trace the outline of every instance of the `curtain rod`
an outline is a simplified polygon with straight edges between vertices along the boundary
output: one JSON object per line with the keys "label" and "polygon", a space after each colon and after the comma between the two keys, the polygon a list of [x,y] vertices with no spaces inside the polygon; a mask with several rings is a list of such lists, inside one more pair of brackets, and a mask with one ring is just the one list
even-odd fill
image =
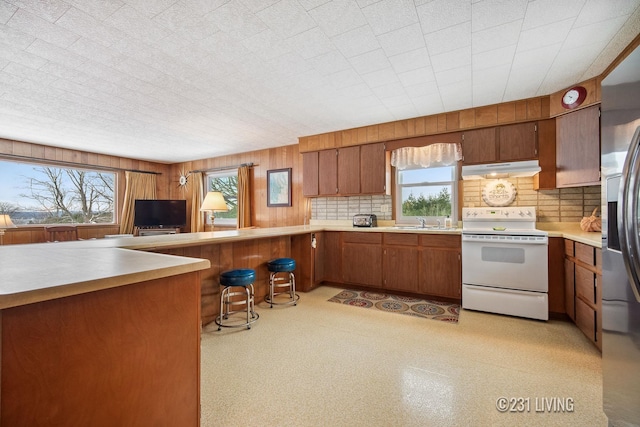
{"label": "curtain rod", "polygon": [[73,162],[53,160],[10,154],[0,154],[0,158],[23,160],[30,162],[28,163],[34,162],[44,164],[49,164],[59,166],[80,167],[85,169],[90,168],[99,170],[114,171],[126,171],[140,173],[162,175],[162,172],[146,171],[142,170],[128,169],[104,166],[96,165],[91,165]]}
{"label": "curtain rod", "polygon": [[207,172],[222,171],[227,170],[236,169],[243,166],[252,167],[258,165],[251,162],[252,163],[244,163],[236,165],[232,165],[228,166],[211,168],[195,170],[190,171],[187,173]]}

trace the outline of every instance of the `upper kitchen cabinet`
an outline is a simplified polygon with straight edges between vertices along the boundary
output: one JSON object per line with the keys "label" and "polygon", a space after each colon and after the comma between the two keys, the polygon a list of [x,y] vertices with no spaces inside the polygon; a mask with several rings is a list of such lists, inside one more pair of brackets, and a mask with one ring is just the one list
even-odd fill
{"label": "upper kitchen cabinet", "polygon": [[304,176],[303,181],[303,196],[317,196],[319,193],[319,152],[302,153],[303,163],[303,172]]}
{"label": "upper kitchen cabinet", "polygon": [[388,157],[383,143],[377,143],[360,146],[353,146],[336,149],[303,153],[303,195],[308,197],[319,196],[339,196],[365,194],[384,194],[389,188],[388,182],[390,178]]}
{"label": "upper kitchen cabinet", "polygon": [[599,104],[557,117],[556,122],[556,184],[557,188],[583,186],[600,184],[600,111]]}
{"label": "upper kitchen cabinet", "polygon": [[497,144],[496,127],[480,129],[465,131],[462,136],[463,164],[478,164],[495,162],[498,157],[497,150]]}
{"label": "upper kitchen cabinet", "polygon": [[537,158],[538,154],[537,145],[537,123],[533,122],[529,122],[497,127],[498,139],[498,144],[499,150],[498,161],[505,161],[528,160]]}
{"label": "upper kitchen cabinet", "polygon": [[389,154],[385,149],[385,143],[378,143],[360,146],[360,192],[363,194],[390,194],[390,179]]}
{"label": "upper kitchen cabinet", "polygon": [[537,159],[537,122],[528,122],[510,125],[465,131],[462,136],[463,164],[479,164],[532,159]]}

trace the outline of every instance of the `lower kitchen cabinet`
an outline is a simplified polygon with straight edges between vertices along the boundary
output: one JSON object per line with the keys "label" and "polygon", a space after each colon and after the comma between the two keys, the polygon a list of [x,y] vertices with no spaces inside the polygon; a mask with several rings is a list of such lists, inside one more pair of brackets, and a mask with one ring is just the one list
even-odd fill
{"label": "lower kitchen cabinet", "polygon": [[418,285],[419,281],[418,267],[420,258],[420,254],[418,248],[418,235],[414,234],[384,233],[383,238],[383,281],[382,288],[389,290],[397,290],[414,293],[418,293],[419,289]]}
{"label": "lower kitchen cabinet", "polygon": [[317,266],[322,266],[322,271],[317,271],[317,279],[334,284],[352,285],[389,291],[396,291],[418,295],[441,297],[457,300],[461,300],[461,235],[402,233],[352,232],[324,232],[321,237],[323,241],[316,251],[316,256],[323,256],[322,262],[316,262]]}
{"label": "lower kitchen cabinet", "polygon": [[382,237],[381,233],[353,232],[345,232],[343,236],[341,252],[342,254],[342,278],[344,283],[349,283],[362,285],[371,287],[380,288],[382,284]]}
{"label": "lower kitchen cabinet", "polygon": [[598,348],[602,349],[601,335],[602,331],[601,307],[601,279],[602,275],[601,258],[601,249],[570,240],[565,239],[565,298],[567,313],[580,329]]}
{"label": "lower kitchen cabinet", "polygon": [[420,235],[420,244],[421,248],[420,252],[419,273],[419,293],[456,299],[461,299],[461,236],[457,235],[437,235]]}

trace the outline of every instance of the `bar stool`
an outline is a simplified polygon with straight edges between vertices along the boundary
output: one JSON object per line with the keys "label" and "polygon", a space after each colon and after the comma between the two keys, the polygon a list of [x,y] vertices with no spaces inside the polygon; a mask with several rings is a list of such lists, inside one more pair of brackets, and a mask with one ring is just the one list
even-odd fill
{"label": "bar stool", "polygon": [[[220,285],[224,287],[221,292],[220,301],[220,314],[216,318],[215,322],[218,326],[218,331],[223,327],[237,328],[242,327],[251,328],[251,324],[255,322],[260,316],[254,310],[254,283],[256,276],[255,270],[251,269],[235,269],[224,272],[220,274]],[[235,313],[243,313],[246,312],[246,322],[239,323],[233,322],[229,323],[229,316]],[[241,309],[233,309],[237,306],[245,306]],[[236,298],[244,295],[243,299]]]}
{"label": "bar stool", "polygon": [[[295,293],[295,277],[293,273],[296,265],[295,260],[290,258],[278,258],[267,262],[267,266],[270,273],[269,288],[269,295],[265,297],[265,301],[270,304],[271,309],[274,304],[279,305],[297,305],[300,296]],[[286,300],[279,302],[275,302],[275,296],[286,294],[289,296]],[[279,291],[282,288],[288,288],[285,290]]]}

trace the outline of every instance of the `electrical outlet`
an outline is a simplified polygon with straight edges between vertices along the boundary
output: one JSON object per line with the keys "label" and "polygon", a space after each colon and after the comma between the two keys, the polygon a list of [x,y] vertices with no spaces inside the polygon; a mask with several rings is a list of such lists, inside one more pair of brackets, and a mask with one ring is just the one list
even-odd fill
{"label": "electrical outlet", "polygon": [[381,206],[380,204],[380,209],[382,213],[386,213],[389,212],[389,205],[387,204],[382,204]]}

